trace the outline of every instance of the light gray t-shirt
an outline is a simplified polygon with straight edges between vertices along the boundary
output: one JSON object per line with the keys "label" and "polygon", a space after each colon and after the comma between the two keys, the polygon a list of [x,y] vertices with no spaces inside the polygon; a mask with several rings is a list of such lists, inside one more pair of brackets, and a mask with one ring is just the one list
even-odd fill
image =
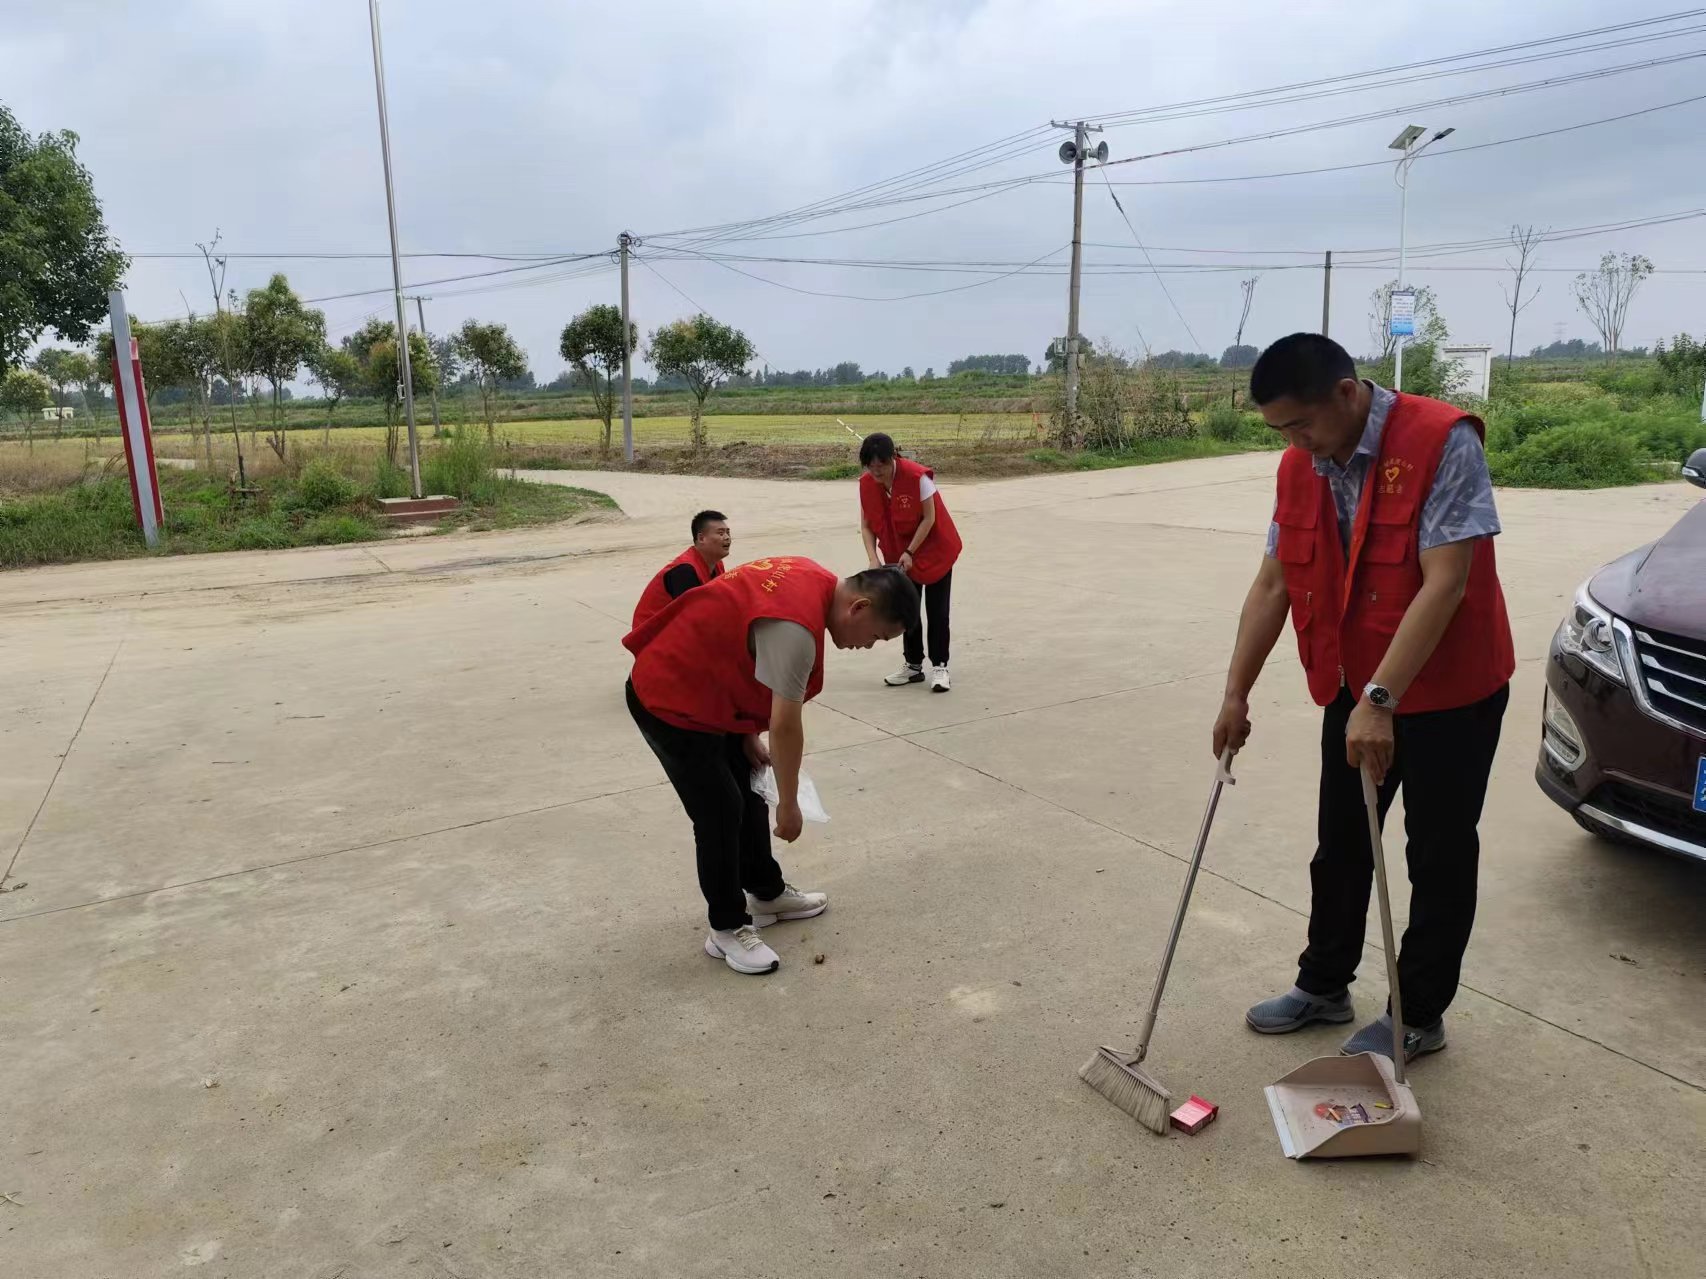
{"label": "light gray t-shirt", "polygon": [[796,622],[773,618],[754,621],[750,631],[758,682],[788,701],[803,702],[817,658],[817,643],[811,632]]}

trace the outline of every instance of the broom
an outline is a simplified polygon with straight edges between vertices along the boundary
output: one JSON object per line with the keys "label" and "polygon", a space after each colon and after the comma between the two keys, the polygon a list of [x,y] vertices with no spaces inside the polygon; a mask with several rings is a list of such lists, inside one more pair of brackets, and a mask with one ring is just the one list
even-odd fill
{"label": "broom", "polygon": [[1172,1096],[1162,1083],[1142,1067],[1156,1023],[1159,1006],[1215,813],[1224,787],[1235,783],[1229,771],[1233,752],[1228,748],[1221,755],[1159,968],[1138,1044],[1130,1054],[1101,1046],[1079,1072],[1081,1078],[1104,1097],[1158,1134],[1166,1134]]}

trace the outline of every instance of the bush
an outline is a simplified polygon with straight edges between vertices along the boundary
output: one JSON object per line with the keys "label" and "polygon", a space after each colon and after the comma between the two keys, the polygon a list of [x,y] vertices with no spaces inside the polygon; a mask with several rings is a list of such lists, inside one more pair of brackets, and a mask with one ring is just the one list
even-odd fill
{"label": "bush", "polygon": [[293,488],[284,495],[279,504],[285,509],[317,513],[325,512],[350,504],[357,495],[357,487],[340,472],[332,462],[323,458],[316,458],[303,469]]}
{"label": "bush", "polygon": [[493,448],[471,430],[456,427],[445,441],[422,458],[422,482],[425,493],[448,495],[479,504],[490,504],[496,501],[504,485],[493,469]]}
{"label": "bush", "polygon": [[1217,401],[1204,412],[1199,423],[1202,433],[1209,438],[1228,443],[1237,441],[1242,436],[1246,416],[1229,403]]}
{"label": "bush", "polygon": [[371,492],[375,499],[395,498],[409,496],[410,484],[408,471],[391,459],[382,454],[377,461]]}
{"label": "bush", "polygon": [[1598,423],[1582,423],[1543,429],[1529,436],[1507,452],[1489,452],[1488,461],[1494,483],[1516,487],[1583,488],[1636,484],[1651,477],[1638,458],[1635,441],[1627,434]]}

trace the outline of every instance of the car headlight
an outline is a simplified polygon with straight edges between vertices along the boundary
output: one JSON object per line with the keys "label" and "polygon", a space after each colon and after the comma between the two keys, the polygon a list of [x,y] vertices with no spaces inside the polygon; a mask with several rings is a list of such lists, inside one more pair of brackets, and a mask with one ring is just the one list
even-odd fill
{"label": "car headlight", "polygon": [[1592,597],[1585,582],[1577,591],[1572,607],[1560,625],[1557,636],[1560,650],[1578,658],[1607,678],[1622,684],[1625,679],[1616,649],[1611,614]]}

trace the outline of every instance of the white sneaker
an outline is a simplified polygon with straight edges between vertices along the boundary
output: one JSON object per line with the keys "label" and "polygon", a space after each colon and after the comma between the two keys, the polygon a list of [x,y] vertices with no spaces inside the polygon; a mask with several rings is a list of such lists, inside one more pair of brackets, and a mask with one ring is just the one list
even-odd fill
{"label": "white sneaker", "polygon": [[710,957],[723,959],[730,968],[739,973],[751,975],[761,975],[777,971],[780,957],[762,940],[754,926],[746,925],[732,931],[713,930],[708,934],[704,944],[705,953]]}
{"label": "white sneaker", "polygon": [[906,662],[901,668],[886,677],[883,683],[894,688],[924,681],[925,677],[921,665],[914,665]]}
{"label": "white sneaker", "polygon": [[945,665],[934,667],[930,683],[930,688],[933,693],[940,693],[950,691],[951,685],[948,667]]}
{"label": "white sneaker", "polygon": [[756,927],[763,928],[780,921],[803,920],[821,915],[827,908],[827,894],[822,892],[804,892],[791,885],[785,885],[782,893],[773,900],[760,900],[748,893],[748,908]]}

